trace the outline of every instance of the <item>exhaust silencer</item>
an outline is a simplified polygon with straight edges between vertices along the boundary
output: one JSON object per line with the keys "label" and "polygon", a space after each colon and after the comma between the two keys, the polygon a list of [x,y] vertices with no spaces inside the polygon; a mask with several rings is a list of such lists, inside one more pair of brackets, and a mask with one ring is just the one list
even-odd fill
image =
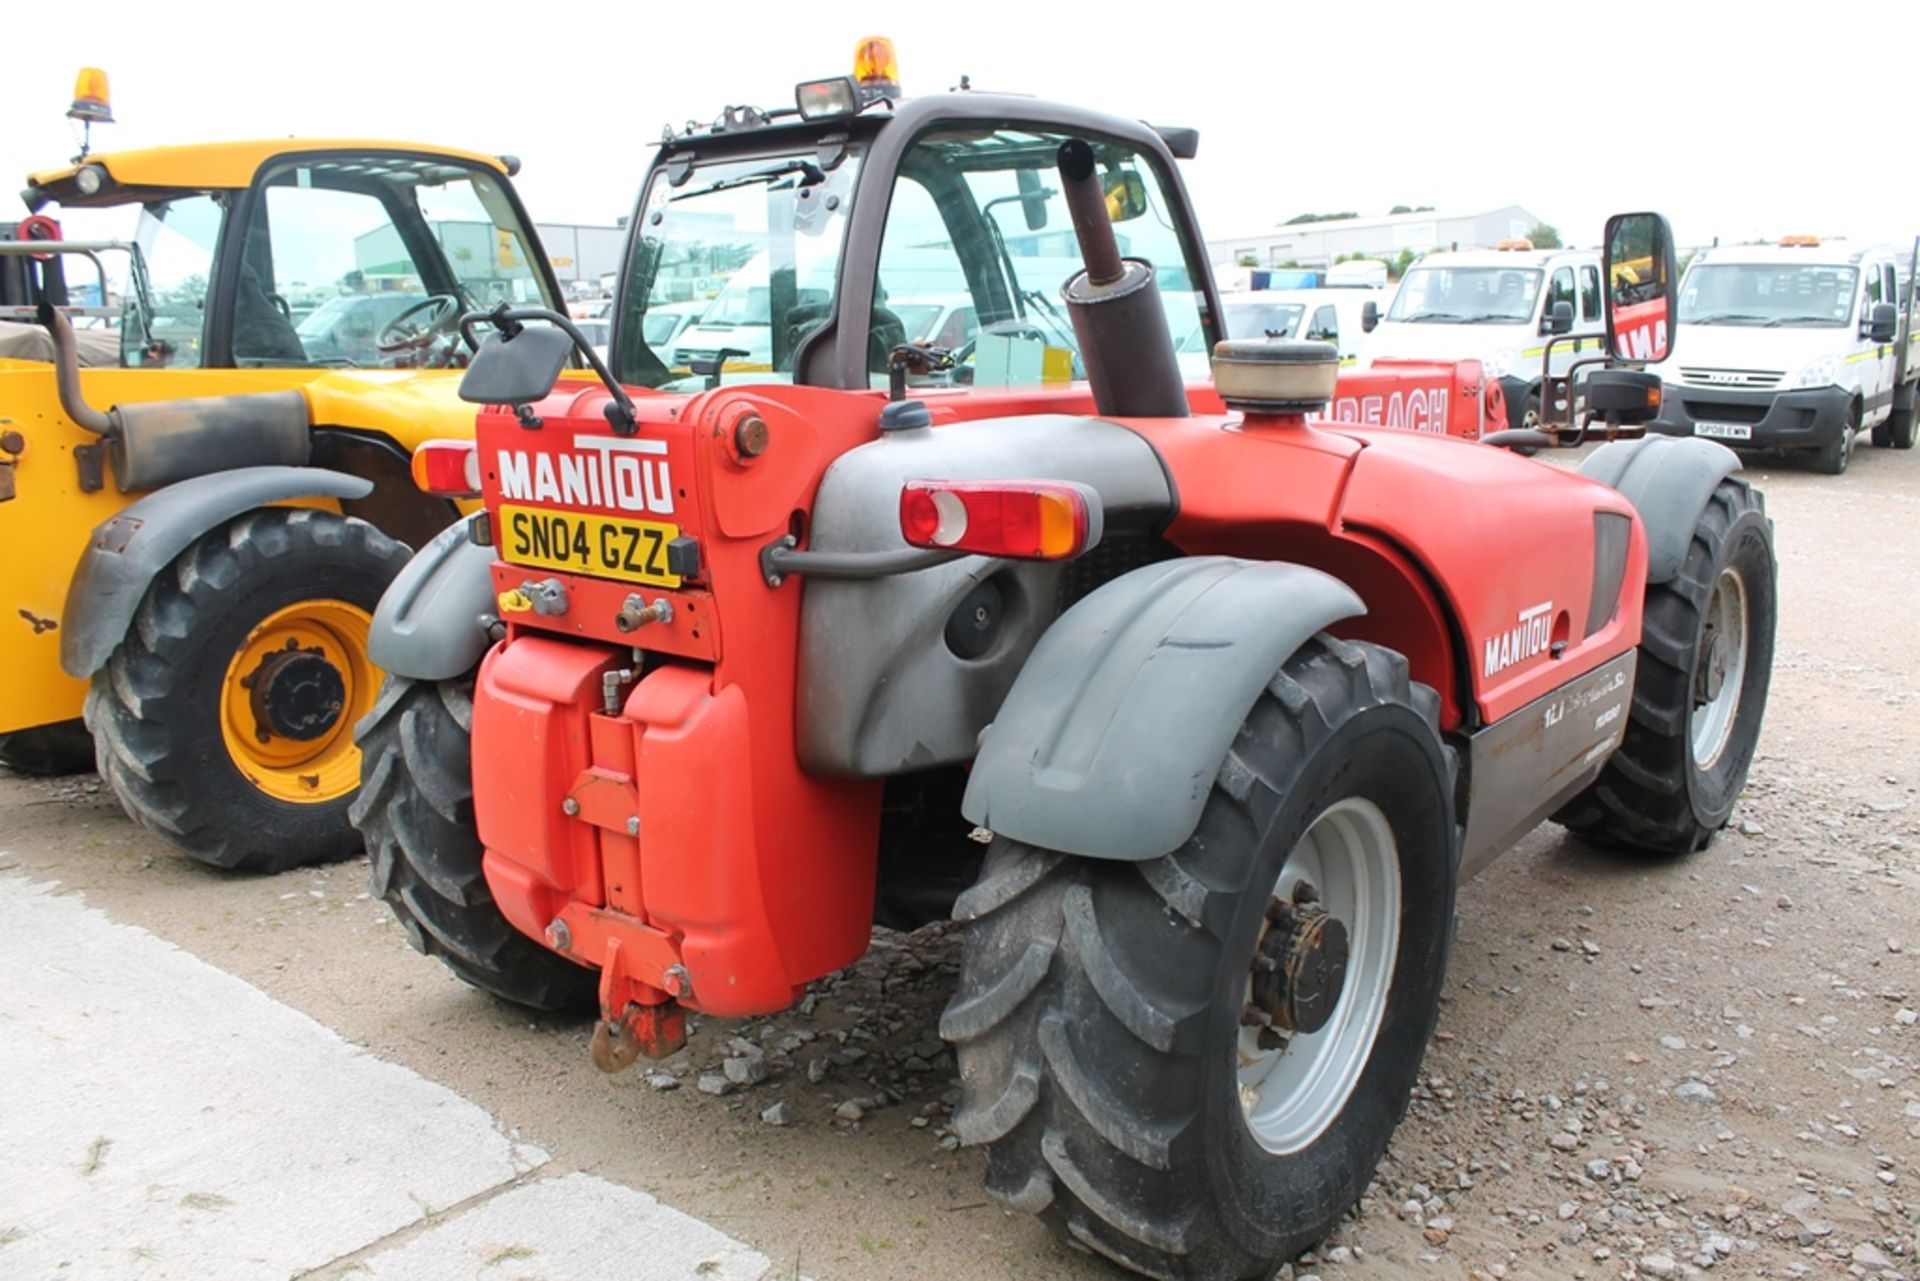
{"label": "exhaust silencer", "polygon": [[122,493],[153,489],[198,475],[253,466],[305,465],[312,455],[309,416],[305,395],[297,391],[241,394],[115,406],[103,413],[85,401],[80,389],[77,343],[68,319],[56,308],[42,306],[40,314],[54,341],[56,386],[63,409],[74,422],[103,438],[117,487]]}
{"label": "exhaust silencer", "polygon": [[106,437],[108,459],[120,492],[149,490],[195,476],[250,466],[306,465],[312,452],[306,398],[296,391],[211,397],[117,406],[108,412],[117,430]]}
{"label": "exhaust silencer", "polygon": [[1057,154],[1058,169],[1086,270],[1071,276],[1060,291],[1068,309],[1099,414],[1128,417],[1186,417],[1190,409],[1151,263],[1121,257],[1090,144],[1075,138],[1061,144]]}

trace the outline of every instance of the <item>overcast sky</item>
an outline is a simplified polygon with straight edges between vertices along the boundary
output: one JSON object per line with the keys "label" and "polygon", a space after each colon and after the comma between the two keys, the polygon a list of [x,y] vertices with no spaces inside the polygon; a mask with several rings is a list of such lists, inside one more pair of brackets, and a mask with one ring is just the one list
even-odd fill
{"label": "overcast sky", "polygon": [[1667,212],[1683,245],[1805,232],[1908,243],[1920,228],[1919,3],[1852,0],[1735,9],[1698,3],[1252,3],[1111,4],[1112,28],[1090,30],[1090,3],[853,6],[788,3],[461,6],[339,0],[316,6],[184,0],[164,6],[92,0],[74,35],[11,42],[0,114],[0,180],[61,164],[75,153],[78,125],[63,118],[81,62],[108,70],[118,124],[96,129],[96,151],[263,135],[422,139],[522,157],[521,192],[537,220],[610,223],[629,209],[663,124],[711,119],[725,103],[789,106],[795,81],[846,73],[857,37],[871,32],[894,37],[908,94],[942,92],[967,74],[975,87],[1037,95],[1202,131],[1200,157],[1184,167],[1207,236],[1248,235],[1303,211],[1383,214],[1396,202],[1469,213],[1519,203],[1576,243],[1595,244],[1608,211],[1649,206]]}

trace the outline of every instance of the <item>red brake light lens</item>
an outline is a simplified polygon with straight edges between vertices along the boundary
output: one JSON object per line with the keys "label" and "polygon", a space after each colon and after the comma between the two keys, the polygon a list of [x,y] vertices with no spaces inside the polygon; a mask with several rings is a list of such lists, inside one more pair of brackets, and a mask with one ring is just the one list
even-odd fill
{"label": "red brake light lens", "polygon": [[900,504],[901,535],[912,546],[1018,559],[1049,560],[1068,559],[1081,553],[1096,540],[1092,509],[1081,486],[1057,482],[1029,481],[962,482],[910,481],[902,489]]}
{"label": "red brake light lens", "polygon": [[481,492],[480,472],[476,444],[471,441],[430,440],[416,447],[411,460],[411,474],[416,487],[426,493],[441,497],[458,498],[477,497]]}

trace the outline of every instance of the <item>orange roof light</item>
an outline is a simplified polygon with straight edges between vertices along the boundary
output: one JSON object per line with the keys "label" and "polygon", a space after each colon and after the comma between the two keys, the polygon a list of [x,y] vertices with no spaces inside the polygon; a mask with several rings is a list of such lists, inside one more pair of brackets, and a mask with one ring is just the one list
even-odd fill
{"label": "orange roof light", "polygon": [[1526,238],[1501,239],[1496,246],[1497,251],[1532,251],[1535,247],[1532,241]]}
{"label": "orange roof light", "polygon": [[113,123],[110,102],[108,78],[104,70],[96,67],[83,67],[77,75],[72,105],[67,113],[68,117],[91,123]]}
{"label": "orange roof light", "polygon": [[1821,238],[1816,235],[1790,235],[1782,237],[1779,243],[1781,247],[1818,247],[1821,243]]}
{"label": "orange roof light", "polygon": [[899,85],[898,61],[893,43],[888,37],[869,36],[861,39],[856,46],[853,77],[860,86],[897,90]]}

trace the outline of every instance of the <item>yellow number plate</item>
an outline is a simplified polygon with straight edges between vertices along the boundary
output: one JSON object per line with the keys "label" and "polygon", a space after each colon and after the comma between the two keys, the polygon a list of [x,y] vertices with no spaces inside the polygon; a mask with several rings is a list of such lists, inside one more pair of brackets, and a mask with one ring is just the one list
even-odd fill
{"label": "yellow number plate", "polygon": [[502,559],[512,563],[671,588],[681,586],[681,578],[668,570],[667,545],[680,534],[678,525],[612,518],[587,513],[541,509],[502,504],[496,537]]}

